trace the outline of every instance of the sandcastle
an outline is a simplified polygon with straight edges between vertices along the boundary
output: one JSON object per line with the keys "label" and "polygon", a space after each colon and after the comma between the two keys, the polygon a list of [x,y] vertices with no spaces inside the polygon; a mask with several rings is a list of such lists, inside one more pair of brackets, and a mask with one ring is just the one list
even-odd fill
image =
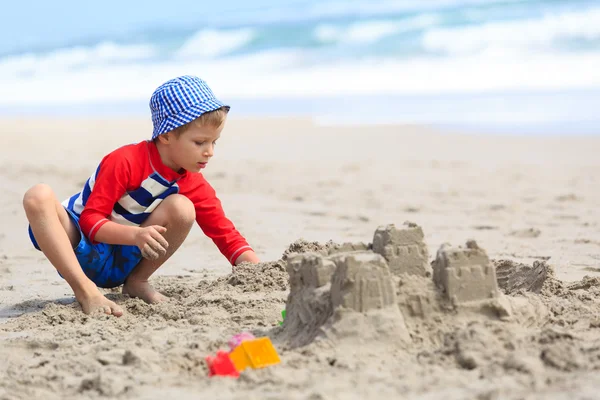
{"label": "sandcastle", "polygon": [[406,222],[400,228],[393,225],[380,226],[375,232],[372,245],[346,243],[304,253],[292,253],[287,256],[287,268],[290,278],[290,291],[286,306],[286,319],[281,332],[293,347],[310,343],[316,337],[338,330],[341,316],[350,314],[375,315],[379,322],[382,318],[393,319],[394,332],[386,332],[402,342],[411,342],[407,318],[423,318],[433,313],[451,310],[471,312],[484,310],[484,314],[490,315],[489,309],[498,318],[508,318],[519,305],[516,301],[506,299],[498,289],[495,267],[486,254],[474,241],[468,241],[465,247],[455,247],[445,244],[440,247],[433,262],[429,264],[429,255],[422,228],[413,223]]}
{"label": "sandcastle", "polygon": [[499,296],[495,267],[490,261],[485,251],[477,246],[476,241],[468,241],[465,248],[455,248],[446,244],[441,246],[433,263],[434,272],[433,277],[434,282],[446,295],[449,300],[456,304],[493,298]]}
{"label": "sandcastle", "polygon": [[385,258],[389,266],[390,272],[397,275],[404,273],[423,276],[428,276],[431,272],[431,268],[428,263],[429,256],[427,247],[424,241],[424,234],[422,228],[413,223],[406,222],[403,229],[397,229],[393,224],[381,227],[376,230],[373,240],[373,252],[380,254]]}

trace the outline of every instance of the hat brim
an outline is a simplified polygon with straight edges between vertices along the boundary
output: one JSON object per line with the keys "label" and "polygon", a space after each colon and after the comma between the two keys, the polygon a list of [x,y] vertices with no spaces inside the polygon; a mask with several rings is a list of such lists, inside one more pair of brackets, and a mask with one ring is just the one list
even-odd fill
{"label": "hat brim", "polygon": [[212,100],[207,100],[192,107],[186,109],[175,115],[170,116],[164,119],[159,125],[155,127],[153,134],[153,139],[162,134],[166,133],[186,124],[198,118],[205,113],[213,111],[223,107],[229,111],[230,106],[218,100],[214,99]]}

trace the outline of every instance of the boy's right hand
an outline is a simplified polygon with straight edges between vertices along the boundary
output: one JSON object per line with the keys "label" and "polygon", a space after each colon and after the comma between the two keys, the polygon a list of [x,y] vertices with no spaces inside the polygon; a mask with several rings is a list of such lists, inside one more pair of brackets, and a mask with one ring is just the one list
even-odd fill
{"label": "boy's right hand", "polygon": [[159,225],[153,225],[146,227],[140,227],[135,237],[135,244],[140,250],[143,257],[151,260],[155,260],[165,255],[167,251],[168,243],[162,235],[168,230],[164,227]]}

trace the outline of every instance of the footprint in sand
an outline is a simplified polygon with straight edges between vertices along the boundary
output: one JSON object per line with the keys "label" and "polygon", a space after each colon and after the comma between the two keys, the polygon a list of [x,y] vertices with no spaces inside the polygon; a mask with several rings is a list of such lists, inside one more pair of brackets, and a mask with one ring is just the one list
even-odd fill
{"label": "footprint in sand", "polygon": [[500,229],[496,226],[486,225],[478,225],[471,227],[476,230],[495,230]]}
{"label": "footprint in sand", "polygon": [[524,290],[536,293],[540,292],[547,278],[552,275],[551,268],[544,262],[535,261],[532,266],[520,263],[510,260],[491,260],[496,268],[496,275],[498,284],[505,294],[509,294],[516,293],[521,290]]}
{"label": "footprint in sand", "polygon": [[534,228],[528,228],[526,229],[522,229],[513,231],[509,233],[509,236],[517,237],[522,238],[536,238],[540,236],[542,232],[538,229]]}
{"label": "footprint in sand", "polygon": [[557,215],[556,214],[555,219],[564,220],[578,220],[579,218],[579,216],[573,215],[566,215],[560,214],[562,215]]}
{"label": "footprint in sand", "polygon": [[559,202],[567,202],[580,201],[583,199],[572,193],[570,194],[561,195],[556,197],[555,196],[555,200]]}
{"label": "footprint in sand", "polygon": [[579,238],[581,239],[577,239],[573,242],[576,244],[592,244],[599,245],[600,247],[600,241],[584,238]]}
{"label": "footprint in sand", "polygon": [[323,217],[328,215],[329,214],[325,211],[313,210],[311,211],[307,211],[303,213],[306,215],[319,217]]}

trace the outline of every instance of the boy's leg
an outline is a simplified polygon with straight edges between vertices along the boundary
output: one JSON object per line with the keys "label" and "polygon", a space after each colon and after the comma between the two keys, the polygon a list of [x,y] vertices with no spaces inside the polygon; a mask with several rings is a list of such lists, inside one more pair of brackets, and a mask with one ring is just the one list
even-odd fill
{"label": "boy's leg", "polygon": [[94,283],[85,275],[77,259],[73,249],[80,241],[80,233],[65,209],[56,198],[55,194],[49,186],[44,184],[38,184],[29,189],[24,195],[23,204],[28,219],[35,238],[41,250],[52,264],[69,284],[73,290],[76,298],[81,305],[84,312],[88,314],[96,310],[101,310],[108,314],[119,316],[123,313],[122,309],[113,302],[105,298]]}
{"label": "boy's leg", "polygon": [[133,270],[126,280],[122,292],[133,297],[138,297],[149,303],[157,303],[167,298],[151,287],[148,281],[149,277],[179,248],[187,236],[194,222],[196,217],[194,205],[187,197],[178,194],[174,194],[169,196],[156,208],[142,225],[143,226],[159,225],[167,228],[164,237],[168,243],[167,251],[165,255],[155,260],[151,260],[143,258],[137,266]]}

